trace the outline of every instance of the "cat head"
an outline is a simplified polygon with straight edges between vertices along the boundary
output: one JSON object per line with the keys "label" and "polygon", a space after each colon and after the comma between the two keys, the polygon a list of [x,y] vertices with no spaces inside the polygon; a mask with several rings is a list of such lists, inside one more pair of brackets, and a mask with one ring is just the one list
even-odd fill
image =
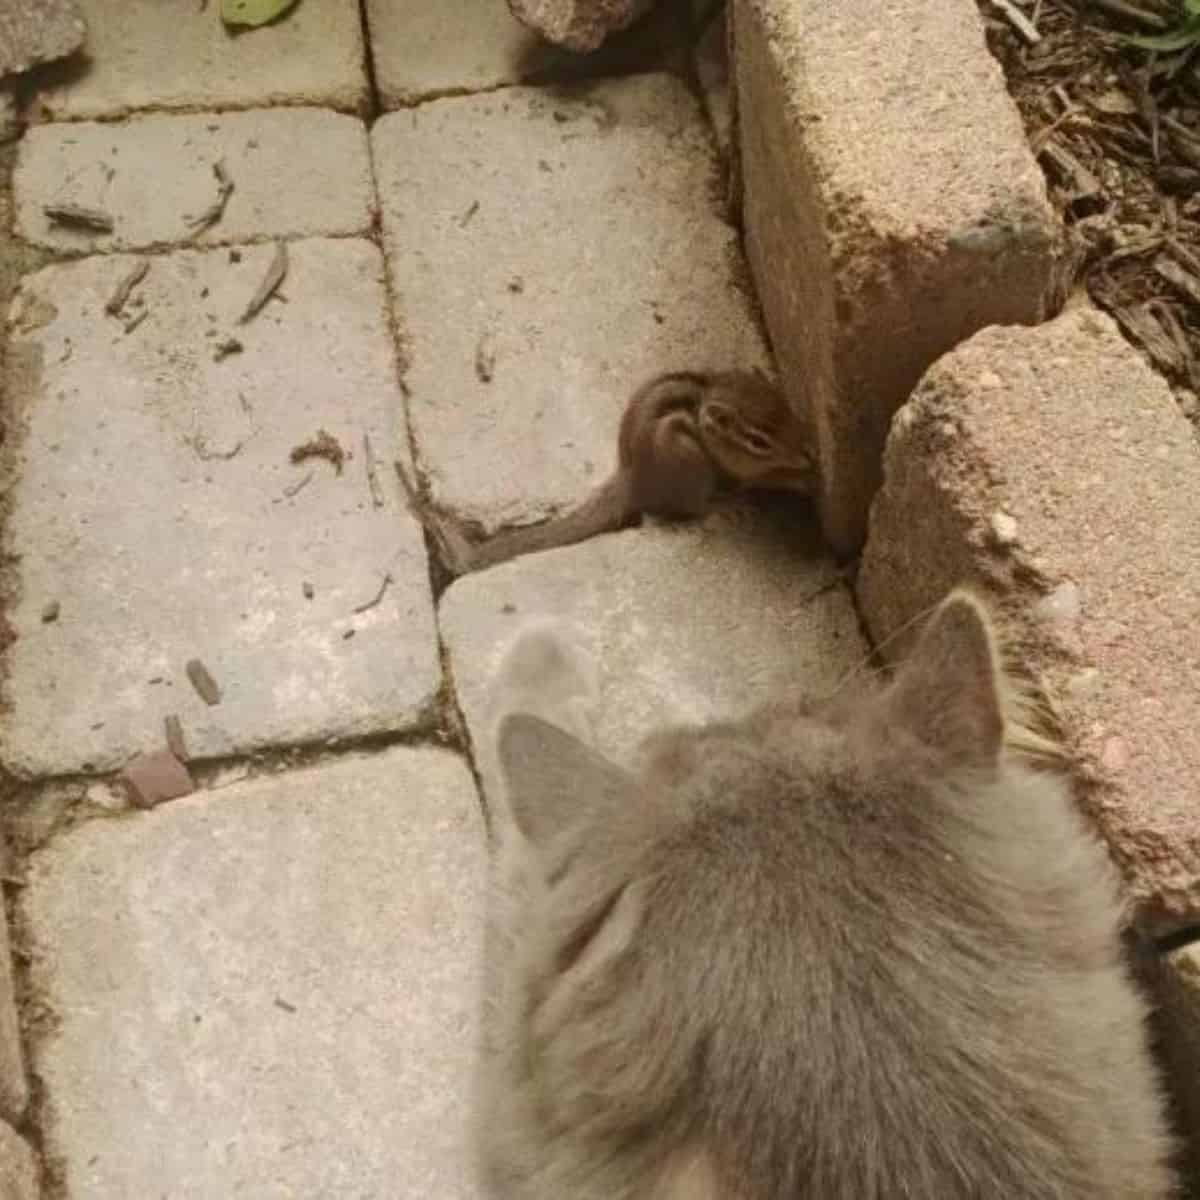
{"label": "cat head", "polygon": [[[609,760],[555,714],[595,686],[577,652],[546,627],[520,637],[506,663],[495,747],[508,813],[537,885],[514,911],[521,927],[500,970],[520,976],[510,1034],[516,1045],[508,1088],[521,1094],[550,1189],[528,1195],[749,1198],[797,1193],[755,1188],[755,1178],[800,1178],[796,1130],[804,1128],[807,1096],[796,1091],[796,1063],[812,1057],[799,1016],[812,1002],[803,991],[826,970],[821,934],[846,920],[838,905],[859,905],[858,884],[839,866],[849,855],[874,854],[867,883],[883,887],[902,839],[921,844],[922,799],[948,782],[968,787],[996,776],[1006,750],[1006,689],[995,637],[981,603],[956,591],[935,611],[896,677],[867,695],[824,703],[785,697],[744,720],[651,735],[637,773]],[[931,887],[937,906],[958,902],[935,882]],[[919,827],[904,830],[910,803]]]}

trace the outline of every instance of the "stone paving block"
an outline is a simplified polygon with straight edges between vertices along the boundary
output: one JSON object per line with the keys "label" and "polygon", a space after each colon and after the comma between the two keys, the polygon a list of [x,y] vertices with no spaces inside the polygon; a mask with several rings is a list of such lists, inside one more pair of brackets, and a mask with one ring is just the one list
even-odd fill
{"label": "stone paving block", "polygon": [[74,53],[85,41],[87,29],[77,0],[8,0],[0,9],[0,77],[25,71],[38,64],[55,61]]}
{"label": "stone paving block", "polygon": [[410,1200],[474,1200],[466,1127],[475,1046],[477,967],[485,860],[483,824],[470,774],[462,761],[441,750],[397,748],[382,754],[259,779],[171,803],[132,818],[85,821],[32,856],[22,906],[31,942],[33,983],[57,1019],[31,1050],[45,1088],[43,1132],[48,1159],[58,1162],[68,1200],[119,1200],[165,1196],[209,1200],[238,1196]]}
{"label": "stone paving block", "polygon": [[[232,33],[221,22],[219,0],[206,3],[164,4],[159,0],[79,0],[89,27],[86,69],[47,86],[38,94],[42,111],[52,119],[108,118],[139,109],[191,109],[246,108],[282,104],[312,104],[347,110],[363,110],[367,100],[364,46],[358,6],[345,0],[303,0],[282,21],[254,30]],[[312,160],[312,147],[297,146],[300,158]]]}
{"label": "stone paving block", "polygon": [[[257,237],[347,235],[368,233],[372,221],[373,187],[365,126],[357,118],[314,108],[288,108],[219,114],[142,116],[122,122],[51,124],[31,128],[21,145],[14,181],[18,232],[29,241],[62,251],[127,249],[186,242],[201,244],[245,240]],[[55,223],[44,213],[45,204],[69,202],[103,210],[114,219],[113,233],[101,234]],[[219,201],[221,186],[213,167],[221,162],[233,187],[216,222],[198,229],[192,223]]]}
{"label": "stone paving block", "polygon": [[[16,557],[17,598],[7,613],[19,637],[8,653],[6,695],[13,707],[0,729],[0,754],[9,768],[33,776],[118,767],[134,753],[162,749],[165,716],[178,713],[192,759],[239,752],[275,743],[339,738],[409,727],[426,713],[440,676],[423,537],[407,509],[392,462],[403,455],[402,406],[385,311],[382,257],[369,241],[342,239],[291,242],[284,302],[270,302],[250,324],[236,323],[274,256],[272,245],[156,256],[124,310],[141,324],[107,315],[104,306],[136,260],[125,256],[96,257],[47,268],[26,280],[15,302],[8,366],[20,445],[5,549]],[[291,462],[292,453],[323,431],[348,455],[342,469],[318,458]],[[206,705],[185,673],[190,659],[200,659],[221,689],[220,703]],[[47,624],[42,613],[57,602],[58,618]],[[224,356],[234,337],[245,349]]]}
{"label": "stone paving block", "polygon": [[517,83],[544,68],[552,61],[552,52],[538,36],[515,18],[504,0],[438,0],[366,0],[376,87],[384,108],[394,109],[428,97]]}
{"label": "stone paving block", "polygon": [[0,1195],[6,1200],[37,1200],[40,1195],[39,1172],[36,1159],[27,1143],[14,1130],[0,1122]]}
{"label": "stone paving block", "polygon": [[859,605],[874,638],[889,654],[902,652],[906,639],[888,640],[957,583],[974,580],[1007,602],[1021,628],[1026,658],[1061,716],[1067,743],[1078,763],[1082,799],[1104,833],[1146,919],[1160,930],[1200,917],[1200,815],[1195,794],[1200,765],[1200,645],[1194,633],[1200,622],[1200,447],[1165,384],[1121,337],[1111,320],[1084,305],[1039,328],[987,329],[933,366],[893,423],[858,582]]}
{"label": "stone paving block", "polygon": [[795,409],[813,423],[822,465],[822,525],[839,553],[860,549],[890,417],[934,359],[983,326],[1040,321],[1055,254],[1057,228],[1037,166],[997,63],[989,56],[975,0],[900,0],[883,6],[871,0],[730,0],[735,20],[737,106],[747,252]]}
{"label": "stone paving block", "polygon": [[712,143],[696,101],[679,80],[663,75],[642,75],[595,85],[567,96],[526,89],[444,100],[379,121],[372,132],[384,219],[384,232],[405,336],[406,378],[418,455],[435,502],[491,532],[503,524],[533,519],[580,498],[613,468],[617,425],[630,394],[647,377],[669,369],[766,364],[766,351],[747,296],[741,291],[736,233],[717,216]]}
{"label": "stone paving block", "polygon": [[780,688],[804,688],[819,696],[826,694],[867,655],[850,595],[812,533],[785,517],[774,520],[737,510],[715,514],[699,525],[651,526],[596,538],[579,546],[528,556],[455,581],[440,600],[439,623],[450,657],[456,692],[470,732],[486,792],[495,792],[496,767],[489,742],[491,680],[513,636],[527,621],[545,616],[565,621],[600,668],[600,697],[595,726],[598,747],[627,763],[644,735],[660,725],[742,714]]}

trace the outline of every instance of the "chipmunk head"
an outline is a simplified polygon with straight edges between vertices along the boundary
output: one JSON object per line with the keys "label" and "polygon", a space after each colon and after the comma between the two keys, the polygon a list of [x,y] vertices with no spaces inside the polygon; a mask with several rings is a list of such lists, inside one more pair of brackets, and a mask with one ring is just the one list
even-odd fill
{"label": "chipmunk head", "polygon": [[791,412],[782,391],[758,371],[731,371],[716,376],[709,382],[699,407],[698,423],[706,449],[723,471],[744,486],[812,493],[818,481],[815,461],[806,432]]}

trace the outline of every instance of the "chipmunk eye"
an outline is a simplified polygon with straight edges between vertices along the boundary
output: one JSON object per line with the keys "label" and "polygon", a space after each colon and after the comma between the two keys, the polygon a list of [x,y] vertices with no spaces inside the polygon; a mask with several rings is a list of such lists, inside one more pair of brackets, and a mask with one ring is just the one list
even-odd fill
{"label": "chipmunk eye", "polygon": [[763,434],[750,430],[745,430],[742,435],[748,449],[754,453],[763,456],[769,456],[774,450],[772,442]]}

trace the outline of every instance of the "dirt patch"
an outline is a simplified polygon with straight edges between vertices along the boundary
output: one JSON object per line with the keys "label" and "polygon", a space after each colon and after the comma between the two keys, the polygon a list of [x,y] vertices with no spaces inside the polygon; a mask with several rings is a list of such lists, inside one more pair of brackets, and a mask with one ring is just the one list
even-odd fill
{"label": "dirt patch", "polygon": [[1169,380],[1184,412],[1200,430],[1200,79],[1200,47],[1156,54],[1129,44],[1129,36],[1157,34],[1180,25],[1182,8],[1173,0],[980,0],[991,50],[1001,62],[1033,148],[1047,176],[1051,198],[1063,220],[1070,246],[1063,295],[1081,283],[1097,305],[1115,317],[1124,333]]}

